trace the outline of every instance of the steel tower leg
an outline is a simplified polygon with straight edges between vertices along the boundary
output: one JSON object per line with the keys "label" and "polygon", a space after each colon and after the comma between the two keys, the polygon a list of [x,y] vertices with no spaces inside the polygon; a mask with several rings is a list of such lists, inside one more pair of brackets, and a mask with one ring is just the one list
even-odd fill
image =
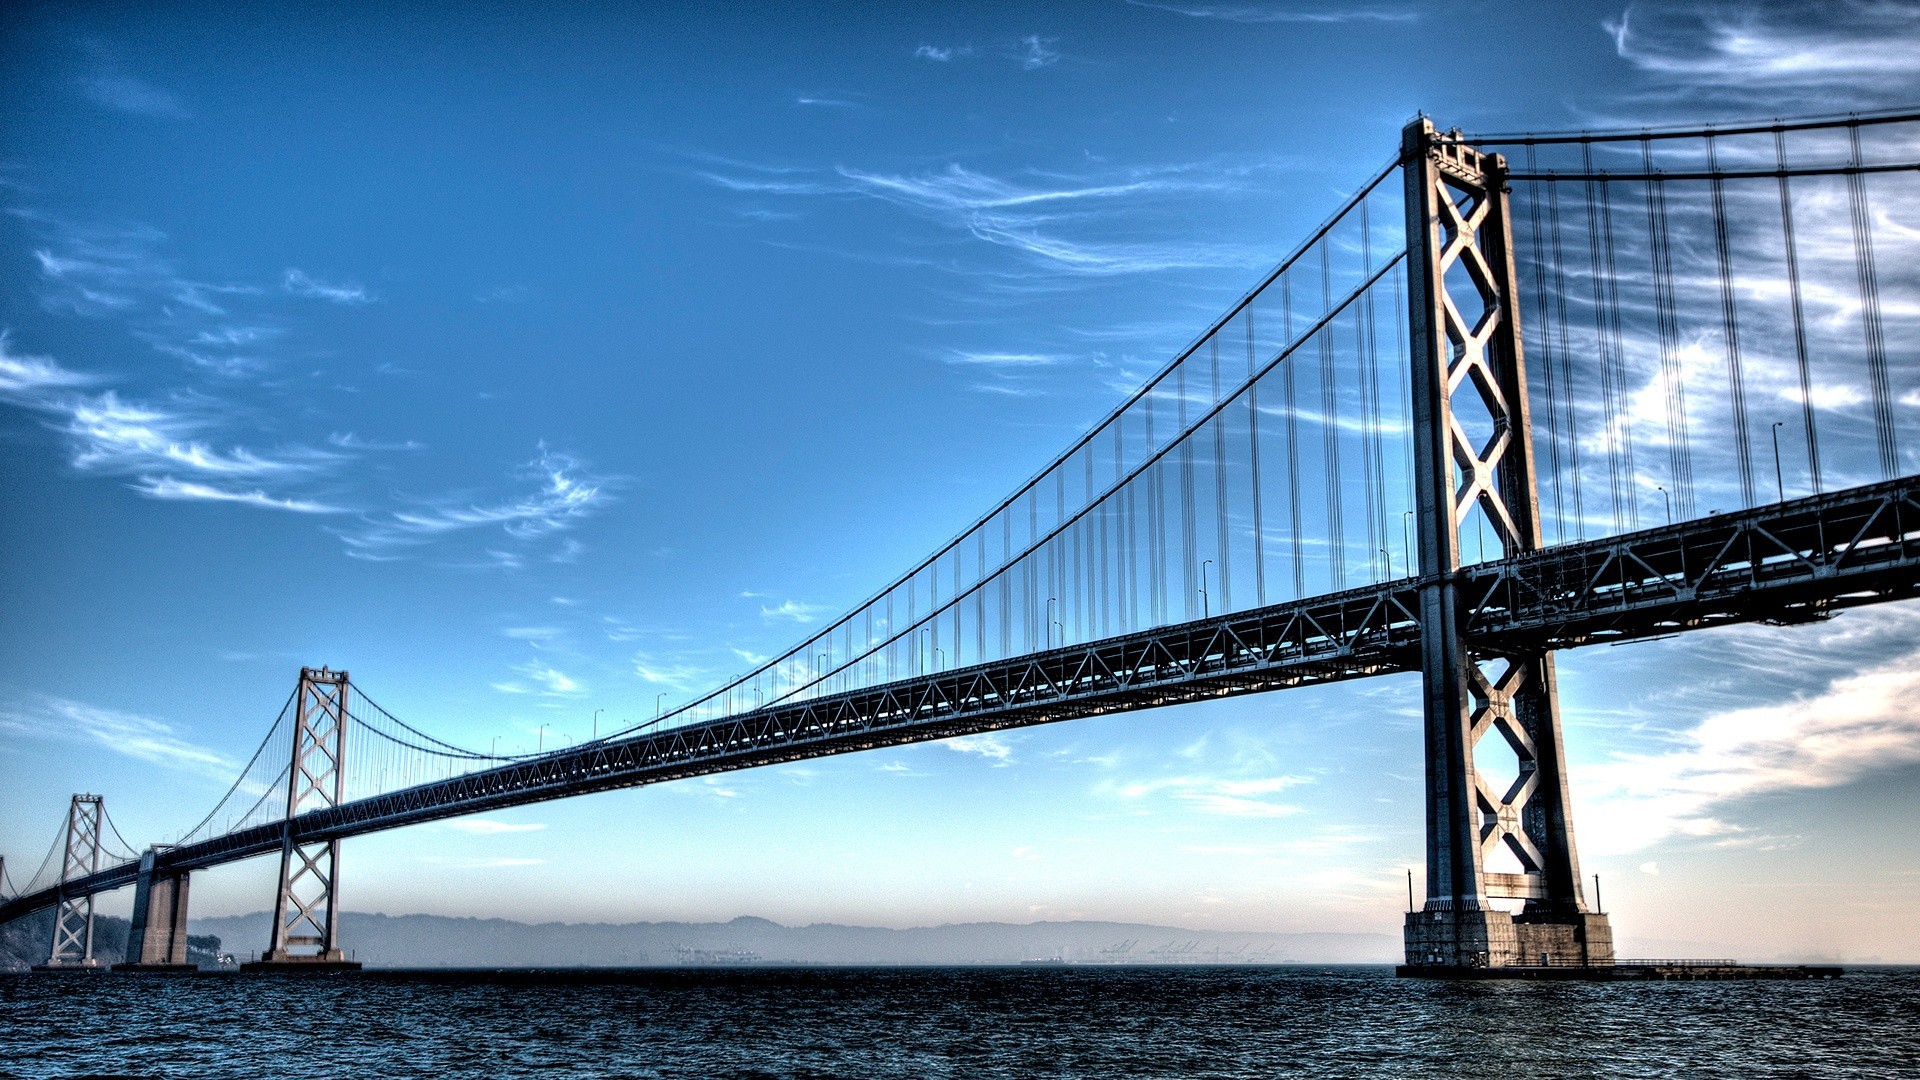
{"label": "steel tower leg", "polygon": [[339,946],[338,921],[339,840],[296,842],[290,822],[304,812],[340,805],[344,800],[344,768],[350,683],[347,672],[302,667],[297,693],[286,811],[288,826],[283,838],[281,867],[270,947],[251,968],[355,968]]}
{"label": "steel tower leg", "polygon": [[93,957],[94,903],[91,895],[69,899],[64,892],[64,882],[92,874],[99,869],[103,816],[102,799],[99,795],[77,794],[72,797],[65,835],[61,877],[62,891],[55,912],[49,961],[36,970],[88,970],[100,968],[100,963]]}
{"label": "steel tower leg", "polygon": [[[1403,131],[1414,414],[1415,480],[1420,545],[1422,650],[1427,778],[1427,896],[1423,910],[1406,916],[1406,961],[1409,966],[1459,968],[1549,963],[1612,963],[1612,935],[1605,915],[1588,911],[1582,891],[1567,794],[1552,654],[1496,656],[1468,649],[1464,633],[1468,600],[1460,594],[1461,528],[1478,510],[1502,555],[1537,550],[1541,541],[1504,157],[1475,150],[1421,118]],[[1515,777],[1503,790],[1476,765],[1476,752],[1501,745],[1512,751]],[[1518,916],[1488,905],[1499,898],[1526,901]],[[1512,857],[1505,873],[1488,868],[1503,851]]]}

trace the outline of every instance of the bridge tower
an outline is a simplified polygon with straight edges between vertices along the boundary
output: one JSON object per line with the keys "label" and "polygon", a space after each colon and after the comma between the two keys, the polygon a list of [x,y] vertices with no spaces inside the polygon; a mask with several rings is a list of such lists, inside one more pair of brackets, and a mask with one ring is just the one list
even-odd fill
{"label": "bridge tower", "polygon": [[[1468,648],[1464,631],[1468,610],[1458,587],[1461,527],[1479,513],[1507,556],[1539,549],[1541,538],[1504,157],[1476,150],[1422,118],[1403,131],[1413,383],[1416,513],[1419,520],[1420,598],[1426,772],[1427,894],[1423,909],[1406,916],[1406,964],[1436,970],[1531,964],[1612,963],[1612,935],[1606,915],[1588,910],[1583,894],[1569,809],[1552,654],[1492,655]],[[1505,748],[1518,768],[1505,788],[1476,765],[1476,754]],[[1488,904],[1503,899],[1525,901],[1517,915]],[[1489,870],[1489,862],[1507,862],[1507,871]]]}
{"label": "bridge tower", "polygon": [[296,695],[281,866],[270,947],[257,963],[245,965],[248,969],[313,970],[357,969],[339,946],[338,921],[339,839],[296,840],[292,821],[302,813],[337,806],[345,800],[345,761],[350,683],[347,672],[302,667]]}
{"label": "bridge tower", "polygon": [[65,893],[65,882],[95,873],[99,868],[103,819],[103,801],[101,795],[75,794],[70,801],[69,816],[64,836],[60,895],[55,911],[49,960],[35,969],[44,971],[97,970],[102,965],[93,957],[94,903],[92,894],[70,899]]}

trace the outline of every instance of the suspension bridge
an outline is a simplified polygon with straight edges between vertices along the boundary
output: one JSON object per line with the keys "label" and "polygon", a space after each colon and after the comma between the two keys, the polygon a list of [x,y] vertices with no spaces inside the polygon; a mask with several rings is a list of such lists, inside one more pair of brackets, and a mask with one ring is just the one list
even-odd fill
{"label": "suspension bridge", "polygon": [[277,853],[281,871],[262,966],[313,970],[347,964],[337,924],[341,842],[353,836],[488,810],[858,750],[1399,672],[1420,673],[1425,720],[1427,897],[1405,924],[1408,971],[1430,974],[1615,962],[1608,917],[1588,900],[1578,865],[1555,685],[1554,652],[1748,622],[1806,623],[1920,591],[1920,112],[1741,125],[1561,134],[1467,135],[1415,120],[1388,161],[1270,273],[1129,398],[971,526],[849,612],[775,658],[652,722],[553,752],[503,756],[446,742],[380,708],[342,671],[307,667],[243,772],[208,815],[171,845],[130,845],[95,794],[74,795],[48,856],[18,889],[0,861],[0,922],[54,908],[48,968],[92,968],[93,897],[135,887],[128,966],[183,965],[189,875],[212,866]]}

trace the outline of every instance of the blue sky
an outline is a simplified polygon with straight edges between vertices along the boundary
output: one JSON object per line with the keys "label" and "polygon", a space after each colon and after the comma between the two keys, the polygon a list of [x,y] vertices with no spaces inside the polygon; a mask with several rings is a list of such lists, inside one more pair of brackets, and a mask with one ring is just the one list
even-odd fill
{"label": "blue sky", "polygon": [[[272,719],[302,663],[338,666],[399,717],[456,741],[527,749],[644,718],[769,656],[906,569],[1046,462],[1210,322],[1393,153],[1407,118],[1500,131],[1841,111],[1913,102],[1920,18],[1898,5],[1107,4],[1066,5],[482,10],[26,6],[0,41],[0,432],[7,456],[0,512],[0,851],[37,864],[71,791],[100,791],[130,840],[157,839],[197,822]],[[1421,861],[1419,738],[1414,685],[1391,679],[854,756],[586,799],[353,841],[346,854],[348,908],[563,919],[766,918],[908,924],[979,918],[1122,918],[1246,928],[1398,931],[1406,867]],[[1577,828],[1629,952],[1678,947],[1918,959],[1920,612],[1893,607],[1802,630],[1747,629],[1563,657]],[[273,868],[261,861],[195,880],[199,914],[265,907]]]}

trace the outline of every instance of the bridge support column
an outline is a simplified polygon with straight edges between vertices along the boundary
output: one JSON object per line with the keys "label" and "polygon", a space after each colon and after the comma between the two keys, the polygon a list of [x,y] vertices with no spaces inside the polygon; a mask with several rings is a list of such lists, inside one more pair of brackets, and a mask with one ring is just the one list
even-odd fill
{"label": "bridge support column", "polygon": [[113,965],[116,971],[190,972],[198,970],[198,966],[187,961],[188,874],[156,870],[157,850],[150,849],[142,854],[124,963]]}
{"label": "bridge support column", "polygon": [[299,841],[293,831],[293,820],[304,812],[336,806],[344,800],[345,754],[350,684],[347,672],[323,669],[302,668],[295,705],[293,742],[279,883],[275,904],[271,944],[259,961],[243,965],[243,970],[317,971],[357,970],[361,965],[348,960],[339,945],[338,920],[339,840]]}
{"label": "bridge support column", "polygon": [[[1475,599],[1460,592],[1461,528],[1477,515],[1505,556],[1538,549],[1541,543],[1504,158],[1480,152],[1421,119],[1403,132],[1413,381],[1416,513],[1420,523],[1422,660],[1427,790],[1427,897],[1423,909],[1406,916],[1406,962],[1412,973],[1533,964],[1607,964],[1614,958],[1609,923],[1585,905],[1569,813],[1553,657],[1547,653],[1491,655],[1468,649],[1466,633]],[[1510,782],[1476,754],[1511,752]],[[1525,901],[1518,915],[1488,904],[1503,899]]]}
{"label": "bridge support column", "polygon": [[34,966],[36,971],[99,971],[103,965],[93,956],[94,902],[91,894],[71,899],[64,894],[65,882],[91,874],[98,870],[103,820],[103,801],[99,795],[77,794],[72,797],[65,835],[61,877],[62,891],[56,908],[48,963]]}

